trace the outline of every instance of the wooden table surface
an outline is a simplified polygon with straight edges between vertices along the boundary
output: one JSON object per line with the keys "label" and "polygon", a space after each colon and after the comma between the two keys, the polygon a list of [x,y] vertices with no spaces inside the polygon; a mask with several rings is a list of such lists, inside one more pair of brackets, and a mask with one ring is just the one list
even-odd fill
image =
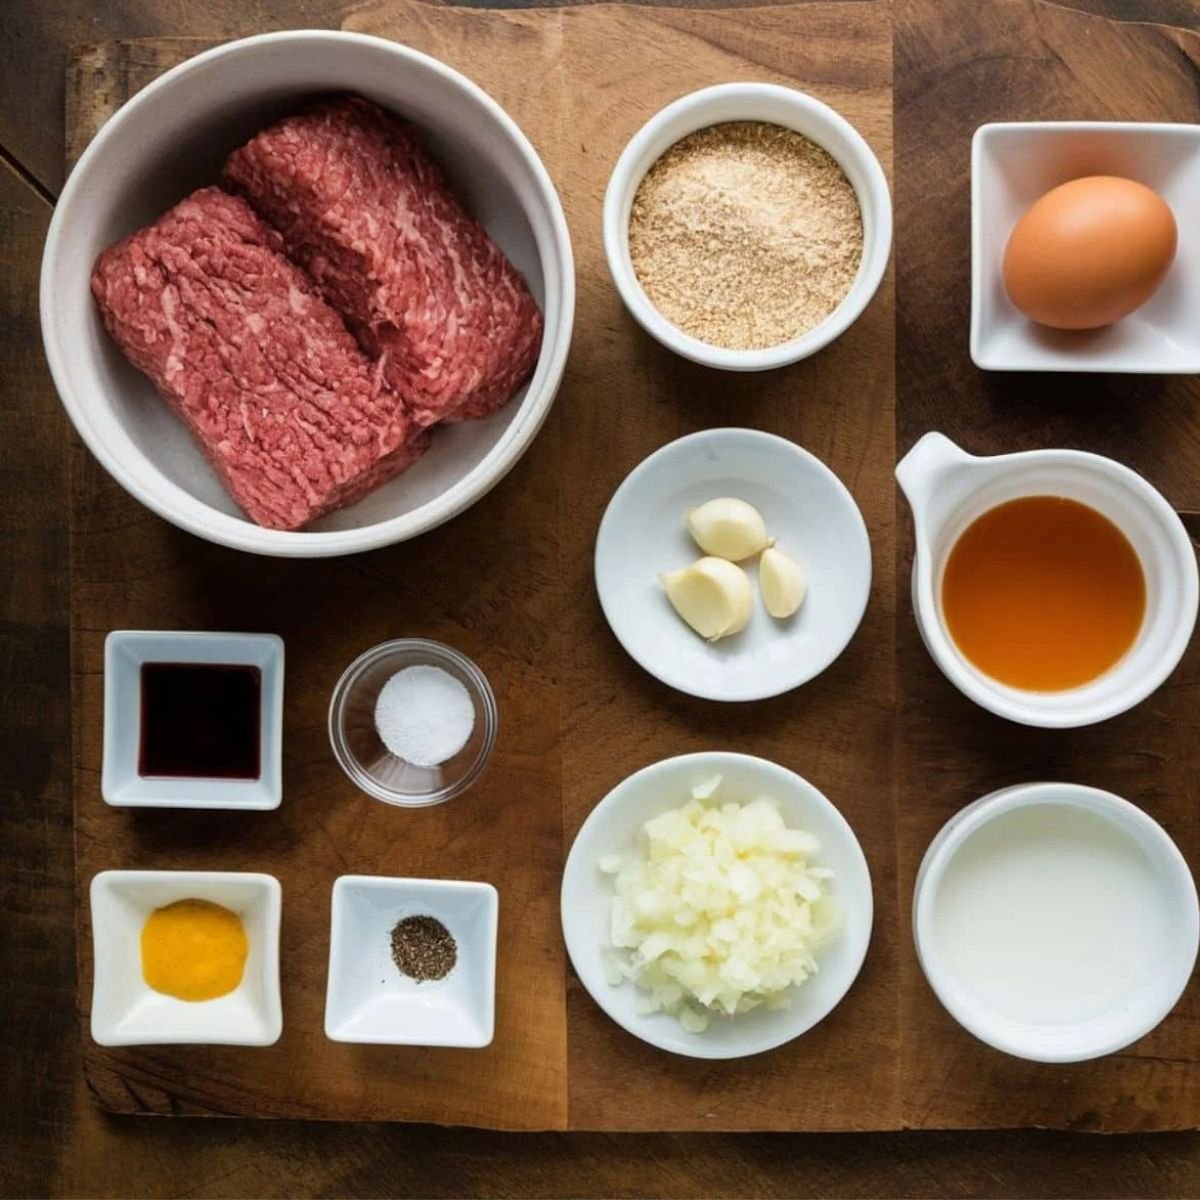
{"label": "wooden table surface", "polygon": [[[0,1123],[0,1187],[5,1195],[473,1195],[1200,1196],[1200,1135],[1106,1137],[1044,1133],[845,1135],[504,1135],[423,1127],[110,1118],[96,1111],[82,1081],[75,1012],[67,613],[67,429],[41,356],[36,292],[41,243],[63,175],[63,74],[70,46],[99,40],[184,34],[224,39],[273,28],[339,25],[351,6],[316,0],[10,0],[0,15],[0,368],[4,422],[0,430],[0,694],[5,773],[0,788],[0,837],[9,847],[0,896],[6,914],[0,946],[0,1064],[5,1080],[4,1120]],[[916,85],[928,22],[956,19],[962,62],[1028,59],[1028,46],[1003,42],[1014,8],[996,1],[950,0],[899,0],[895,7],[898,170],[920,138],[926,95]],[[1159,23],[1181,29],[1200,30],[1200,4],[1190,0],[1090,0],[1069,5],[1107,21]],[[902,220],[896,249],[899,302],[920,295],[921,262],[906,260]],[[1197,39],[1179,36],[1178,50],[1196,76]],[[905,346],[923,330],[900,319],[902,386]],[[1051,20],[1062,7],[1029,0],[1020,7]],[[900,214],[913,199],[898,187]]]}

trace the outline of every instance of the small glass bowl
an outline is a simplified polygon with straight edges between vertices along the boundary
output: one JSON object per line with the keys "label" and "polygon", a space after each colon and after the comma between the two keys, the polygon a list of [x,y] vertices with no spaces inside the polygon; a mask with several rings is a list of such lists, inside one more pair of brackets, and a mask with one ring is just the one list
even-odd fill
{"label": "small glass bowl", "polygon": [[[449,646],[427,639],[398,639],[380,644],[362,654],[348,666],[334,689],[329,710],[329,734],[335,757],[351,781],[365,793],[383,802],[404,807],[424,807],[439,804],[461,794],[479,778],[489,760],[497,736],[498,712],[494,694],[484,674],[471,660]],[[465,746],[455,756],[435,768],[414,765],[388,752],[377,732],[374,718],[376,702],[383,687],[397,671],[416,665],[437,666],[465,685],[475,709],[475,726]]]}

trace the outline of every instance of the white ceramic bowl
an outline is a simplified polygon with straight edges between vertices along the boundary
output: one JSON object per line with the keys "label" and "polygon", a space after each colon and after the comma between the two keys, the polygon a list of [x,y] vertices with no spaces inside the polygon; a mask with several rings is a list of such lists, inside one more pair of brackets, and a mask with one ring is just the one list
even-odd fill
{"label": "white ceramic bowl", "polygon": [[[575,286],[569,233],[555,188],[534,148],[508,115],[479,87],[437,60],[392,42],[359,34],[310,30],[266,34],[216,47],[172,69],[134,96],[105,124],[80,159],[61,194],[45,245],[41,282],[41,321],[47,358],[62,401],[79,434],[109,473],[138,500],[179,527],[223,545],[263,554],[306,557],[339,555],[406,540],[455,516],[491,489],[525,452],[548,413],[562,374],[571,337]],[[459,194],[526,278],[546,317],[542,353],[530,383],[506,408],[486,420],[438,429],[432,450],[414,467],[357,503],[297,533],[260,528],[247,519],[225,492],[189,435],[144,377],[128,364],[104,330],[88,288],[91,269],[101,249],[154,220],[195,188],[217,182],[225,156],[270,122],[322,93],[354,91],[417,123]]]}
{"label": "white ceramic bowl", "polygon": [[[148,631],[121,631],[110,632],[105,640],[104,723],[101,789],[104,801],[112,806],[264,810],[278,808],[282,795],[282,722],[284,679],[284,643],[274,634]],[[247,665],[257,667],[261,674],[259,725],[260,772],[257,779],[171,778],[142,777],[138,769],[141,732],[141,666],[150,662]]]}
{"label": "white ceramic bowl", "polygon": [[[616,786],[592,811],[575,838],[565,866],[561,895],[561,917],[567,950],[578,978],[603,1011],[631,1034],[661,1049],[696,1058],[729,1059],[764,1052],[797,1038],[827,1016],[850,989],[865,959],[873,921],[873,900],[869,868],[857,839],[842,814],[822,793],[794,772],[760,758],[736,753],[705,752],[666,759],[639,770]],[[609,945],[613,879],[597,869],[601,856],[633,853],[646,820],[689,801],[691,788],[719,773],[724,777],[718,800],[767,795],[777,800],[788,825],[812,833],[822,844],[818,863],[835,871],[832,889],[843,909],[845,923],[839,937],[817,955],[818,973],[792,992],[790,1008],[771,1011],[760,1008],[731,1020],[713,1019],[703,1034],[688,1033],[672,1015],[638,1013],[639,992],[631,982],[616,987],[606,981],[603,956]]]}
{"label": "white ceramic bowl", "polygon": [[[659,111],[634,135],[618,159],[604,196],[603,237],[609,270],[625,305],[641,326],[667,348],[695,362],[731,371],[755,371],[781,367],[812,355],[841,335],[863,312],[877,290],[887,266],[892,238],[892,209],[886,176],[873,150],[853,126],[834,109],[802,91],[773,84],[746,82],[717,85],[683,96]],[[672,145],[698,129],[733,121],[762,121],[792,129],[822,146],[836,159],[855,190],[863,217],[864,241],[862,261],[852,287],[836,310],[822,323],[800,337],[773,347],[748,351],[718,348],[688,335],[664,318],[649,300],[634,273],[628,242],[628,228],[634,196],[649,167]]]}
{"label": "white ceramic bowl", "polygon": [[[630,473],[613,495],[598,531],[594,563],[597,592],[608,623],[627,652],[648,672],[678,690],[704,698],[727,701],[759,700],[789,691],[819,674],[841,654],[860,624],[869,596],[872,571],[870,543],[861,513],[846,487],[820,460],[788,440],[756,430],[729,428],[703,431],[678,439],[652,454]],[[808,594],[800,610],[788,620],[773,619],[764,608],[755,582],[754,614],[743,632],[712,644],[701,639],[673,610],[658,577],[660,573],[680,568],[703,555],[686,529],[686,510],[722,495],[742,498],[757,507],[781,550],[797,561],[808,577]],[[755,581],[757,566],[749,562],[742,564]]]}
{"label": "white ceramic bowl", "polygon": [[[209,1044],[265,1046],[275,1043],[283,1030],[279,975],[280,883],[267,874],[195,871],[109,871],[94,876],[90,889],[94,966],[91,1030],[94,1041],[105,1046],[164,1044]],[[188,1002],[151,990],[142,977],[140,939],[145,921],[155,909],[186,899],[204,899],[228,908],[241,916],[249,945],[242,983],[230,994],[205,1002]]]}
{"label": "white ceramic bowl", "polygon": [[[494,694],[485,675],[474,662],[450,646],[427,639],[412,638],[389,641],[365,651],[348,666],[334,688],[327,720],[331,746],[340,766],[354,784],[373,798],[400,807],[425,807],[441,803],[462,794],[478,780],[487,766],[497,738],[499,715]],[[474,708],[474,726],[466,743],[454,757],[436,767],[420,767],[390,754],[379,735],[375,723],[375,708],[382,689],[396,673],[413,666],[433,666],[447,672],[468,691]]]}
{"label": "white ceramic bowl", "polygon": [[[996,714],[1021,724],[1049,728],[1077,727],[1097,723],[1134,707],[1157,689],[1177,666],[1190,642],[1196,621],[1200,589],[1195,550],[1180,519],[1162,495],[1132,469],[1102,456],[1074,450],[1040,450],[988,457],[971,456],[937,432],[925,435],[897,466],[896,474],[913,510],[915,545],[912,579],[914,612],[920,634],[939,668],[967,697]],[[1136,550],[1146,581],[1146,613],[1134,646],[1109,670],[1086,685],[1061,691],[1037,692],[1008,687],[977,669],[959,650],[946,628],[941,606],[941,584],[946,562],[956,541],[973,521],[1000,503],[1031,495],[1063,496],[1091,506],[1119,527]]]}
{"label": "white ceramic bowl", "polygon": [[[329,968],[324,1029],[330,1040],[345,1042],[482,1048],[493,1040],[494,1026],[498,893],[490,883],[360,876],[340,876],[333,885]],[[391,931],[399,920],[425,914],[441,922],[456,941],[457,959],[454,968],[442,980],[415,981],[401,974],[391,956]]]}
{"label": "white ceramic bowl", "polygon": [[[943,827],[928,849],[916,880],[913,907],[914,934],[918,956],[930,985],[951,1015],[977,1038],[1006,1053],[1034,1061],[1057,1063],[1082,1061],[1119,1051],[1148,1033],[1170,1012],[1188,984],[1196,959],[1200,918],[1195,885],[1185,860],[1167,833],[1141,809],[1110,793],[1073,784],[1039,783],[1008,788],[991,794],[964,808]],[[1014,857],[1033,851],[1045,852],[1046,838],[1026,833],[1025,843],[985,844],[979,840],[998,828],[996,823],[1030,807],[1051,815],[1055,809],[1076,808],[1094,817],[1105,838],[1114,837],[1134,855],[1157,919],[1138,924],[1136,935],[1145,947],[1144,964],[1113,962],[1110,970],[1128,975],[1127,989],[1115,998],[1081,995],[1079,1018],[1040,1021],[1010,1012],[991,986],[970,978],[959,968],[939,924],[938,911],[946,893],[948,873],[969,846],[979,854],[1005,856],[1003,870],[1012,872]],[[1054,943],[1054,980],[1027,978],[1017,984],[1036,996],[1039,986],[1062,987],[1062,962],[1086,936],[1081,930],[1071,937],[1071,915],[1043,923]],[[1029,864],[1032,870],[1046,870],[1041,861]],[[1081,964],[1067,970],[1085,971]],[[1075,896],[1062,897],[1069,905]]]}
{"label": "white ceramic bowl", "polygon": [[[1160,374],[1200,372],[1200,330],[1193,316],[1200,307],[1200,236],[1191,217],[1200,194],[1200,125],[1110,122],[987,123],[976,130],[972,145],[972,301],[970,351],[975,365],[986,370],[1097,372]],[[1015,223],[1041,195],[1066,181],[1099,173],[1136,179],[1161,194],[1176,214],[1179,239],[1175,262],[1158,291],[1145,305],[1115,325],[1095,331],[1057,331],[1037,325],[1022,314],[1009,299],[1002,278],[1003,253]]]}

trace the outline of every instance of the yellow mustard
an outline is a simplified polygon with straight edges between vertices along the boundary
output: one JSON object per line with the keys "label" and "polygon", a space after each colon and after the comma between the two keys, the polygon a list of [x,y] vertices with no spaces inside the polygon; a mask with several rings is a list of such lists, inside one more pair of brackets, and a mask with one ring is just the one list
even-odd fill
{"label": "yellow mustard", "polygon": [[248,949],[247,937],[240,917],[229,909],[207,900],[185,899],[156,910],[146,920],[141,936],[142,971],[145,982],[154,990],[187,1001],[204,1001],[217,998],[235,990],[242,980]]}

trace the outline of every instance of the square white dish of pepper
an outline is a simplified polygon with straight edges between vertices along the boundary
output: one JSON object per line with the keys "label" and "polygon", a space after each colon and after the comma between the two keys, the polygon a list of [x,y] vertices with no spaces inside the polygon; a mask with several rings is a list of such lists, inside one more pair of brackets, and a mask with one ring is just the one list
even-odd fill
{"label": "square white dish of pepper", "polygon": [[491,1043],[494,1033],[498,893],[491,884],[481,882],[347,875],[335,880],[332,897],[329,973],[325,1014],[325,1033],[331,1040],[344,1042],[482,1048]]}

